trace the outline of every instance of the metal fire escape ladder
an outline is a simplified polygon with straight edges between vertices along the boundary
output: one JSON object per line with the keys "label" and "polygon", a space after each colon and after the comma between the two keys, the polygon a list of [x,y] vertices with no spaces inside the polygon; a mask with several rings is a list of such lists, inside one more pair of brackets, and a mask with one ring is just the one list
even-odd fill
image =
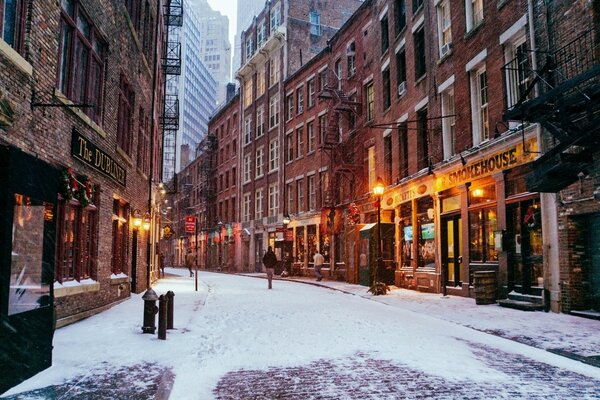
{"label": "metal fire escape ladder", "polygon": [[201,224],[201,229],[207,230],[215,226],[216,222],[216,210],[215,201],[217,193],[216,188],[216,177],[215,179],[216,161],[217,137],[209,133],[202,142],[202,147],[199,155],[202,159],[200,167],[201,169],[201,195],[205,210],[205,217]]}
{"label": "metal fire escape ladder", "polygon": [[177,132],[179,128],[179,76],[181,73],[181,50],[180,29],[183,24],[183,0],[167,0],[165,6],[165,13],[164,17],[165,29],[165,40],[163,47],[162,65],[164,77],[164,100],[163,113],[160,119],[163,133],[163,182],[167,182],[174,176],[176,169],[176,142]]}

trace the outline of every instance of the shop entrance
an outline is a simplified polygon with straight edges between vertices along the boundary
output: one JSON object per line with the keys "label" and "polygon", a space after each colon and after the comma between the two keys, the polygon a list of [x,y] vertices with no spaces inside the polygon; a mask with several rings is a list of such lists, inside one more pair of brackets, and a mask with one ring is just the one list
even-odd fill
{"label": "shop entrance", "polygon": [[254,268],[255,266],[255,272],[262,272],[262,259],[264,254],[263,243],[263,238],[262,234],[255,234],[255,263]]}
{"label": "shop entrance", "polygon": [[540,295],[543,287],[543,257],[541,213],[538,199],[531,199],[507,205],[507,236],[506,240],[508,259],[507,279],[509,292],[513,290],[520,293]]}
{"label": "shop entrance", "polygon": [[462,222],[460,214],[448,216],[442,216],[441,234],[442,236],[441,250],[442,248],[442,276],[445,281],[441,282],[447,286],[461,286],[461,269],[462,257],[461,253],[462,245],[462,239],[461,234],[462,226]]}
{"label": "shop entrance", "polygon": [[56,207],[58,200],[58,172],[49,165],[16,149],[0,147],[0,394],[51,365],[54,327],[54,311],[53,292],[56,234]]}

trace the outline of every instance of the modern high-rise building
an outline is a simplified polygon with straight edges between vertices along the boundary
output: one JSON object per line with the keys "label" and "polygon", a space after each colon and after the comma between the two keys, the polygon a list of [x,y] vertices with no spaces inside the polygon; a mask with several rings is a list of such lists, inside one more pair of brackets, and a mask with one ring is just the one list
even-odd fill
{"label": "modern high-rise building", "polygon": [[201,19],[197,8],[187,6],[181,34],[182,52],[182,72],[179,81],[179,104],[180,122],[176,142],[177,147],[175,169],[177,173],[190,162],[189,152],[183,152],[182,148],[194,149],[206,134],[208,121],[215,108],[217,82],[202,60],[200,46],[203,36],[201,30]]}
{"label": "modern high-rise building", "polygon": [[241,33],[245,30],[252,24],[253,18],[261,12],[265,6],[265,0],[249,0],[241,1],[237,0],[237,17],[236,32],[234,42],[234,51],[232,64],[234,75],[241,65]]}
{"label": "modern high-rise building", "polygon": [[198,42],[201,60],[213,76],[217,84],[216,100],[218,105],[224,104],[226,97],[226,86],[231,80],[231,44],[229,40],[229,21],[228,17],[212,9],[206,0],[190,0],[190,4],[194,7],[195,11],[199,18],[200,38]]}

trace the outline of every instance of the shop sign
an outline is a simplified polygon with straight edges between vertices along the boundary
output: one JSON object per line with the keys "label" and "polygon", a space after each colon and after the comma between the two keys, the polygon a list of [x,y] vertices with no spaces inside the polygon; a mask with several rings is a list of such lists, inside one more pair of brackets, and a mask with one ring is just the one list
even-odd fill
{"label": "shop sign", "polygon": [[537,140],[534,138],[527,140],[524,144],[521,142],[515,145],[492,154],[484,156],[473,162],[466,165],[459,169],[438,177],[436,180],[436,191],[441,191],[458,185],[464,183],[491,175],[496,172],[512,168],[532,161],[536,158],[537,146]]}
{"label": "shop sign", "polygon": [[196,223],[196,217],[192,216],[186,216],[185,219],[185,232],[188,233],[195,233]]}
{"label": "shop sign", "polygon": [[71,155],[86,164],[109,177],[118,183],[124,186],[126,185],[126,170],[113,159],[113,158],[75,130],[73,130],[72,134],[71,151]]}

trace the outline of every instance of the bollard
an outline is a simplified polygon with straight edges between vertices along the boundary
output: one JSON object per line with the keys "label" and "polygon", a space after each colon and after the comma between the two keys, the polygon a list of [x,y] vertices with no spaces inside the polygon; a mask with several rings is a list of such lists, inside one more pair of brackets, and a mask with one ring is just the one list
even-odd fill
{"label": "bollard", "polygon": [[162,340],[166,340],[167,322],[167,314],[168,298],[164,295],[160,295],[159,297],[158,332],[158,339]]}
{"label": "bollard", "polygon": [[167,291],[166,295],[168,302],[167,323],[167,329],[174,329],[174,322],[173,324],[174,318],[174,296],[175,296],[173,291]]}
{"label": "bollard", "polygon": [[143,324],[142,329],[143,333],[155,333],[156,329],[155,320],[155,316],[158,311],[155,303],[158,298],[157,294],[150,287],[142,297],[144,301],[144,309]]}

